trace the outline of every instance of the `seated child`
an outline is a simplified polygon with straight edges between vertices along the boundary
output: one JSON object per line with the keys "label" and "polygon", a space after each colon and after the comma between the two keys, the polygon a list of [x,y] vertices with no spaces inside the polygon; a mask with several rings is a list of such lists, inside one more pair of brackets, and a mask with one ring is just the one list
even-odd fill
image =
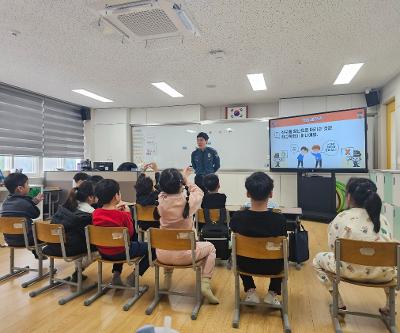
{"label": "seated child", "polygon": [[[267,202],[272,196],[273,186],[273,180],[266,174],[262,172],[255,172],[246,179],[245,186],[247,191],[247,195],[251,201],[251,205],[250,209],[236,212],[233,216],[230,225],[232,231],[241,235],[251,237],[269,237],[286,236],[286,220],[284,216],[267,209]],[[255,259],[237,256],[238,267],[243,271],[255,274],[279,274],[283,269],[283,259],[277,259],[266,260],[262,259]],[[279,305],[280,301],[278,300],[277,295],[281,294],[281,278],[271,278],[268,292],[264,299],[264,303]],[[246,294],[246,301],[259,303],[260,301],[256,291],[256,287],[252,276],[240,275],[243,283]]]}
{"label": "seated child", "polygon": [[[25,174],[19,173],[12,173],[7,176],[4,182],[6,187],[9,192],[9,195],[3,204],[2,209],[1,216],[6,217],[24,217],[28,219],[27,228],[28,239],[29,245],[34,245],[34,242],[32,230],[32,219],[37,219],[40,215],[40,211],[37,206],[43,199],[43,194],[41,193],[32,199],[28,194],[30,189],[28,178]],[[5,240],[9,246],[24,246],[25,244],[23,235],[15,235],[5,234]],[[35,257],[37,257],[36,252],[33,251]]]}
{"label": "seated child", "polygon": [[[160,219],[161,229],[178,229],[193,230],[193,214],[200,208],[203,196],[203,191],[196,185],[189,182],[188,177],[190,173],[190,168],[188,167],[181,173],[176,169],[166,169],[161,173],[160,180],[160,190],[163,191],[159,194],[158,205],[154,212],[155,218]],[[211,277],[215,266],[216,251],[214,245],[209,242],[197,241],[195,250],[196,260],[205,259],[202,268],[201,290],[204,297],[206,297],[211,304],[218,304],[219,300],[214,295],[211,289],[210,284]],[[176,251],[162,250],[157,249],[157,256],[160,261],[165,264],[178,265],[190,265],[192,262],[191,250]],[[172,270],[164,270],[164,288],[169,289],[171,285]]]}
{"label": "seated child", "polygon": [[[313,261],[313,265],[318,275],[319,280],[323,283],[328,290],[332,293],[332,284],[331,277],[325,272],[330,272],[334,273],[336,270],[336,265],[334,252],[336,239],[340,238],[364,241],[385,242],[389,242],[394,241],[387,219],[381,214],[382,202],[380,197],[377,192],[377,187],[371,180],[364,178],[351,178],[346,185],[346,194],[347,204],[349,209],[339,213],[329,225],[328,230],[328,242],[329,252],[321,252],[316,255]],[[356,281],[370,283],[384,283],[392,280],[396,275],[396,270],[392,267],[370,267],[362,265],[350,264],[341,265],[341,275],[346,278]],[[339,293],[339,308],[345,309],[346,308]],[[387,315],[389,305],[387,302],[386,307],[380,309],[380,312]]]}
{"label": "seated child", "polygon": [[[156,185],[154,186],[153,180],[144,173],[141,173],[138,177],[137,182],[135,186],[136,192],[136,203],[142,206],[155,206],[159,194],[158,185],[160,174],[158,170],[157,164],[153,162],[145,165],[143,170],[146,171],[150,167],[155,171]],[[146,230],[151,227],[156,227],[157,229],[160,225],[159,221],[155,222],[138,221],[138,225],[139,225],[141,229]]]}
{"label": "seated child", "polygon": [[[85,227],[92,223],[92,214],[95,209],[91,206],[96,200],[94,193],[94,187],[93,182],[85,181],[78,187],[76,187],[71,190],[65,203],[61,206],[59,208],[52,218],[52,224],[60,224],[64,226],[66,239],[65,240],[65,248],[67,256],[74,256],[88,253],[87,252],[85,232]],[[58,244],[49,244],[43,249],[43,253],[54,256],[62,256],[61,246]],[[82,268],[84,269],[89,265],[87,257],[84,257]],[[75,271],[70,279],[74,282],[77,282],[77,271]],[[84,275],[82,277],[84,281],[87,277]]]}
{"label": "seated child", "polygon": [[[98,183],[105,178],[101,177],[103,176],[97,175],[92,175],[94,176],[90,176],[87,181],[91,182],[94,186],[95,187],[97,183]],[[97,197],[95,201],[92,205],[91,203],[93,210],[97,208],[102,208],[98,206]]]}
{"label": "seated child", "polygon": [[[129,235],[131,240],[130,249],[130,257],[144,256],[140,262],[139,267],[139,274],[143,275],[149,266],[147,243],[143,242],[132,241],[134,237],[134,227],[131,214],[129,208],[125,205],[121,205],[120,185],[115,180],[109,179],[104,179],[97,184],[95,190],[95,195],[98,199],[98,203],[102,206],[93,212],[93,225],[105,227],[124,227],[128,228]],[[125,247],[104,247],[98,246],[98,251],[103,258],[116,261],[125,259]],[[123,264],[114,264],[112,270],[113,274],[112,283],[116,285],[123,285],[122,281],[120,276],[122,272]],[[134,276],[133,272],[128,276],[127,285],[134,286]]]}
{"label": "seated child", "polygon": [[75,174],[73,178],[73,183],[74,181],[73,187],[77,187],[83,182],[89,179],[90,177],[89,175],[83,172],[79,172]]}
{"label": "seated child", "polygon": [[220,188],[219,177],[215,174],[209,174],[204,177],[203,184],[207,191],[203,198],[202,204],[202,208],[210,209],[214,209],[225,208],[226,200],[226,195],[218,192]]}

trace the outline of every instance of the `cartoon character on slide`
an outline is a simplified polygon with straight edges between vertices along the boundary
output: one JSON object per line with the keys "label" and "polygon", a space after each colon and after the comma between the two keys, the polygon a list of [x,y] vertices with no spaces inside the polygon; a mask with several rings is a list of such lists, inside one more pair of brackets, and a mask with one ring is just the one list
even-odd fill
{"label": "cartoon character on slide", "polygon": [[361,160],[362,159],[361,156],[362,155],[360,151],[358,150],[354,150],[353,153],[352,159],[353,163],[353,167],[360,167],[359,163]]}
{"label": "cartoon character on slide", "polygon": [[297,164],[297,168],[299,168],[301,166],[303,168],[304,157],[308,152],[308,148],[304,146],[302,146],[300,150],[300,153],[297,157],[298,162]]}
{"label": "cartoon character on slide", "polygon": [[318,168],[318,165],[321,169],[322,167],[322,156],[320,152],[321,148],[319,145],[313,145],[311,149],[312,150],[311,154],[315,157],[316,161],[315,168]]}
{"label": "cartoon character on slide", "polygon": [[281,153],[275,153],[274,156],[273,160],[275,163],[275,168],[280,168],[280,163],[283,159],[283,157],[279,154]]}

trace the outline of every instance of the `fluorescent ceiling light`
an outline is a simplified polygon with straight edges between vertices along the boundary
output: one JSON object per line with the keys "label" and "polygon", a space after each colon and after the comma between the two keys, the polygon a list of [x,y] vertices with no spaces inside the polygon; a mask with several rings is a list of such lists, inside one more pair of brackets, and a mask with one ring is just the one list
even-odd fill
{"label": "fluorescent ceiling light", "polygon": [[365,63],[358,63],[354,64],[350,64],[344,65],[341,71],[336,79],[334,83],[334,85],[347,84],[349,84],[360,69],[364,64]]}
{"label": "fluorescent ceiling light", "polygon": [[93,93],[88,91],[84,89],[74,89],[76,90],[72,90],[72,91],[83,95],[88,97],[105,103],[110,103],[114,101],[109,99],[108,99]]}
{"label": "fluorescent ceiling light", "polygon": [[254,91],[267,90],[267,88],[265,82],[264,77],[262,73],[258,74],[247,74],[248,79]]}
{"label": "fluorescent ceiling light", "polygon": [[178,92],[166,83],[164,82],[156,82],[158,83],[153,83],[151,84],[165,93],[172,97],[183,97],[183,95],[182,94]]}

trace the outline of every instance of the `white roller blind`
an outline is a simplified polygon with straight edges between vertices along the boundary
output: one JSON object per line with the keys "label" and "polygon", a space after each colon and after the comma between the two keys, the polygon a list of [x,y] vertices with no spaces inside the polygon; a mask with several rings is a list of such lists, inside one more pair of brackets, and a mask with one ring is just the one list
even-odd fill
{"label": "white roller blind", "polygon": [[44,157],[58,157],[83,158],[84,154],[84,134],[83,121],[81,120],[80,107],[60,102],[46,98],[44,102]]}
{"label": "white roller blind", "polygon": [[44,98],[9,87],[0,85],[0,155],[19,155],[42,156],[43,152],[43,99]]}

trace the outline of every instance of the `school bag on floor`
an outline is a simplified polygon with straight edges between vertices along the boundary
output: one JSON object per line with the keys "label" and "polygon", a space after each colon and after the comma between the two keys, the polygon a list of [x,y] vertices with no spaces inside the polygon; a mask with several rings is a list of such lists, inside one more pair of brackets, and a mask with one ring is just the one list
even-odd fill
{"label": "school bag on floor", "polygon": [[209,241],[215,246],[216,250],[216,258],[223,260],[227,260],[230,258],[231,252],[229,247],[230,235],[229,229],[227,225],[227,212],[225,208],[221,208],[220,211],[219,221],[211,221],[210,214],[208,209],[204,209],[205,224],[202,228],[200,232],[200,240],[205,241]]}
{"label": "school bag on floor", "polygon": [[308,260],[309,258],[308,234],[307,230],[300,223],[294,231],[289,234],[289,256],[288,260],[295,263],[299,264]]}

